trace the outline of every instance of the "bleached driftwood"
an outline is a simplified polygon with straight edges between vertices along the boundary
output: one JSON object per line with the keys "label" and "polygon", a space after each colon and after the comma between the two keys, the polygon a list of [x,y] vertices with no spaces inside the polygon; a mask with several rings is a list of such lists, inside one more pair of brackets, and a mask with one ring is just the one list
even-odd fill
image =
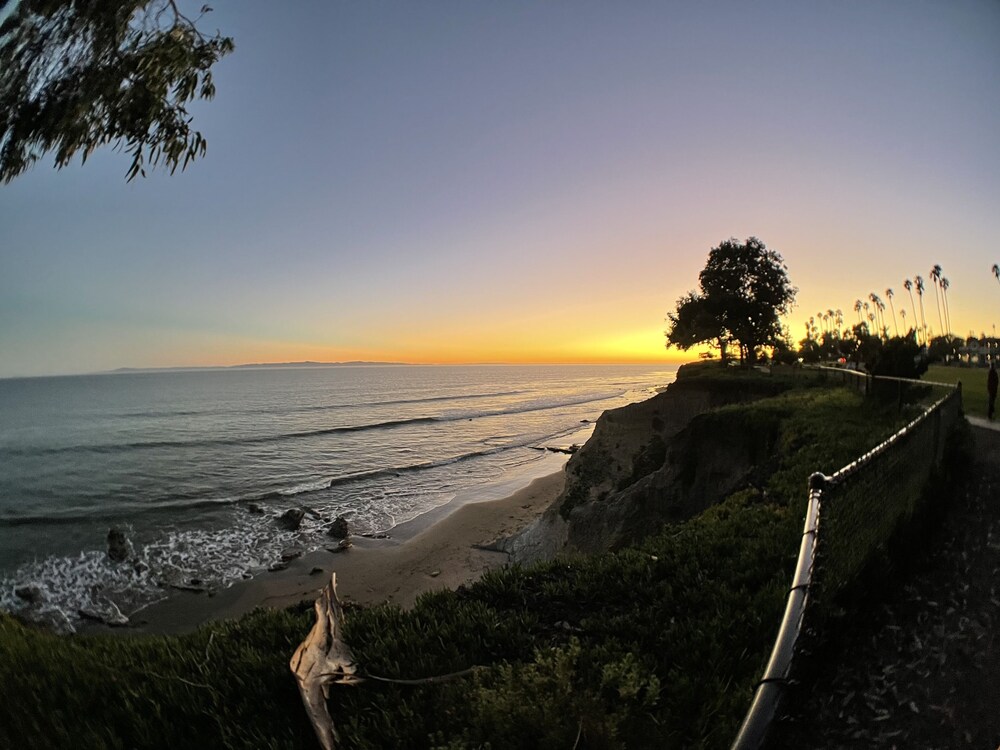
{"label": "bleached driftwood", "polygon": [[297,648],[290,661],[290,669],[296,678],[302,699],[323,750],[334,750],[338,737],[327,707],[330,684],[355,685],[367,680],[413,686],[440,683],[465,677],[482,668],[478,666],[447,674],[414,679],[387,678],[369,674],[363,676],[359,673],[352,650],[340,637],[343,611],[336,593],[336,573],[332,573],[330,581],[314,604],[316,621],[305,640]]}
{"label": "bleached driftwood", "polygon": [[297,680],[299,690],[320,744],[326,750],[334,750],[337,739],[337,734],[327,708],[327,701],[330,683],[355,684],[362,680],[356,676],[357,667],[351,650],[341,639],[342,608],[336,593],[336,574],[332,573],[330,582],[315,603],[316,621],[305,640],[299,646],[290,660],[290,667]]}

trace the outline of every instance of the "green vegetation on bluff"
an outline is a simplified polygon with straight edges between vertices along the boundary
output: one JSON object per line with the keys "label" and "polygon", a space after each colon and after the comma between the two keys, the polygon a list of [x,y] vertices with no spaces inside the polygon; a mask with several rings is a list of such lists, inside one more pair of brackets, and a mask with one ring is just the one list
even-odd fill
{"label": "green vegetation on bluff", "polygon": [[950,366],[937,364],[928,367],[922,379],[933,382],[956,384],[961,382],[963,390],[962,394],[963,408],[966,414],[982,418],[987,418],[987,394],[986,383],[988,368]]}
{"label": "green vegetation on bluff", "polygon": [[[483,668],[464,680],[418,687],[376,684],[331,688],[330,710],[345,747],[572,747],[719,747],[728,746],[745,711],[779,623],[801,531],[809,473],[835,471],[891,432],[902,417],[843,389],[795,388],[776,396],[703,414],[699,428],[708,438],[735,425],[766,427],[776,451],[766,473],[693,519],[662,528],[637,545],[617,552],[495,571],[471,587],[422,597],[410,612],[391,605],[348,610],[345,635],[366,674],[416,679],[482,664]],[[6,698],[0,705],[0,745],[16,747],[313,747],[315,742],[287,666],[290,655],[311,625],[311,609],[255,613],[236,622],[214,624],[185,637],[59,638],[27,629],[8,617],[0,618],[0,679]]]}

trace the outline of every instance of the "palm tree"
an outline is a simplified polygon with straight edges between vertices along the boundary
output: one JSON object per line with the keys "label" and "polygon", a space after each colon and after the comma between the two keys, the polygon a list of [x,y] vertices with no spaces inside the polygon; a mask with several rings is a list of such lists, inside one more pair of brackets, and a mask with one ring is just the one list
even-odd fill
{"label": "palm tree", "polygon": [[893,291],[891,288],[887,288],[885,291],[886,296],[889,302],[890,308],[892,314],[895,334],[898,338],[899,334],[898,331],[898,327],[896,323],[896,317],[892,300],[893,298]]}
{"label": "palm tree", "polygon": [[906,310],[905,308],[901,308],[900,314],[904,324],[904,330],[906,330]]}
{"label": "palm tree", "polygon": [[885,320],[884,313],[886,306],[878,295],[875,295],[874,303],[879,315],[881,319],[881,325],[882,337],[887,340],[889,338],[887,325]]}
{"label": "palm tree", "polygon": [[[916,307],[914,303],[913,298],[912,290],[913,286],[912,282],[908,279],[906,279],[903,284],[910,297],[911,301],[911,308],[914,312],[915,323],[916,321]],[[917,339],[919,344],[919,333],[918,331]]]}
{"label": "palm tree", "polygon": [[884,309],[884,305],[879,296],[873,292],[869,294],[869,298],[872,303],[875,313],[876,333],[881,336],[885,328],[884,322],[884,318],[880,321],[879,315]]}
{"label": "palm tree", "polygon": [[835,321],[837,328],[838,337],[840,337],[841,331],[843,327],[844,319],[842,310],[838,308],[835,312]]}
{"label": "palm tree", "polygon": [[936,307],[939,318],[939,325],[943,335],[945,326],[941,314],[939,294],[938,290],[942,273],[942,269],[939,264],[935,264],[930,271],[930,278],[934,285]]}
{"label": "palm tree", "polygon": [[923,278],[917,274],[914,279],[914,285],[917,290],[920,306],[919,311],[921,324],[924,334],[924,344],[928,343],[928,334],[922,299],[923,293],[925,288]]}
{"label": "palm tree", "polygon": [[994,275],[998,282],[1000,282],[1000,264],[994,264],[992,267],[992,271]]}
{"label": "palm tree", "polygon": [[859,299],[857,299],[854,305],[854,311],[858,314],[859,324],[863,323],[863,319],[861,314],[862,306],[862,301]]}
{"label": "palm tree", "polygon": [[945,316],[945,323],[948,334],[951,334],[950,312],[947,299],[947,292],[950,286],[950,281],[946,278],[942,277],[940,281],[942,292],[943,305]]}

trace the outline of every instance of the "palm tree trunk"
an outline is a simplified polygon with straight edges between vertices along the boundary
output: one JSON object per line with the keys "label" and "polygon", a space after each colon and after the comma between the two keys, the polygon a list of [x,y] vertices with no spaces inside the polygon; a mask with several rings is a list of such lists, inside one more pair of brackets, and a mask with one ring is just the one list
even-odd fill
{"label": "palm tree trunk", "polygon": [[943,303],[945,314],[945,322],[947,329],[947,334],[952,332],[950,320],[950,312],[948,307],[947,296],[947,287],[942,287]]}
{"label": "palm tree trunk", "polygon": [[[914,314],[914,323],[916,323],[916,305],[915,305],[911,288],[907,289],[909,295],[911,299],[911,309]],[[917,338],[918,344],[920,339],[919,334],[919,330],[918,333]]]}
{"label": "palm tree trunk", "polygon": [[892,297],[890,295],[888,298],[891,312],[893,319],[895,336],[897,337],[899,336],[898,327],[896,320],[896,315],[894,309],[894,305],[892,301]]}
{"label": "palm tree trunk", "polygon": [[944,335],[944,323],[942,317],[940,306],[939,293],[938,288],[939,284],[936,280],[934,283],[936,307],[939,318],[939,325],[941,329],[941,335]]}
{"label": "palm tree trunk", "polygon": [[919,303],[920,301],[919,307],[921,323],[921,326],[924,333],[924,344],[928,343],[927,336],[927,330],[923,304],[922,301],[922,293],[918,293]]}

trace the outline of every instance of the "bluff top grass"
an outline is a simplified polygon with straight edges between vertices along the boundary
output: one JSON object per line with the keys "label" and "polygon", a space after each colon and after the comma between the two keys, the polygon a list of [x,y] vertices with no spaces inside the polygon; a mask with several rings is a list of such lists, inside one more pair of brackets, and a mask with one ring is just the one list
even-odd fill
{"label": "bluff top grass", "polygon": [[[892,432],[903,417],[844,389],[811,387],[798,378],[799,387],[749,405],[726,407],[697,417],[699,435],[738,426],[751,441],[761,429],[775,437],[776,455],[768,475],[685,523],[659,528],[640,544],[618,552],[495,571],[468,588],[423,596],[409,612],[389,604],[347,611],[345,634],[365,674],[414,679],[481,666],[470,678],[418,687],[372,683],[331,689],[330,710],[345,747],[727,747],[734,735],[774,640],[796,556],[810,472],[836,470]],[[259,611],[234,622],[216,623],[181,637],[58,637],[26,628],[8,616],[0,617],[0,747],[172,747],[292,748],[316,746],[287,664],[293,649],[311,628],[311,607],[285,611]],[[698,377],[764,377],[699,370]]]}
{"label": "bluff top grass", "polygon": [[927,381],[953,384],[962,383],[962,392],[963,408],[966,414],[983,418],[987,418],[987,395],[986,384],[988,369],[976,367],[962,367],[940,365],[930,365],[922,378]]}

